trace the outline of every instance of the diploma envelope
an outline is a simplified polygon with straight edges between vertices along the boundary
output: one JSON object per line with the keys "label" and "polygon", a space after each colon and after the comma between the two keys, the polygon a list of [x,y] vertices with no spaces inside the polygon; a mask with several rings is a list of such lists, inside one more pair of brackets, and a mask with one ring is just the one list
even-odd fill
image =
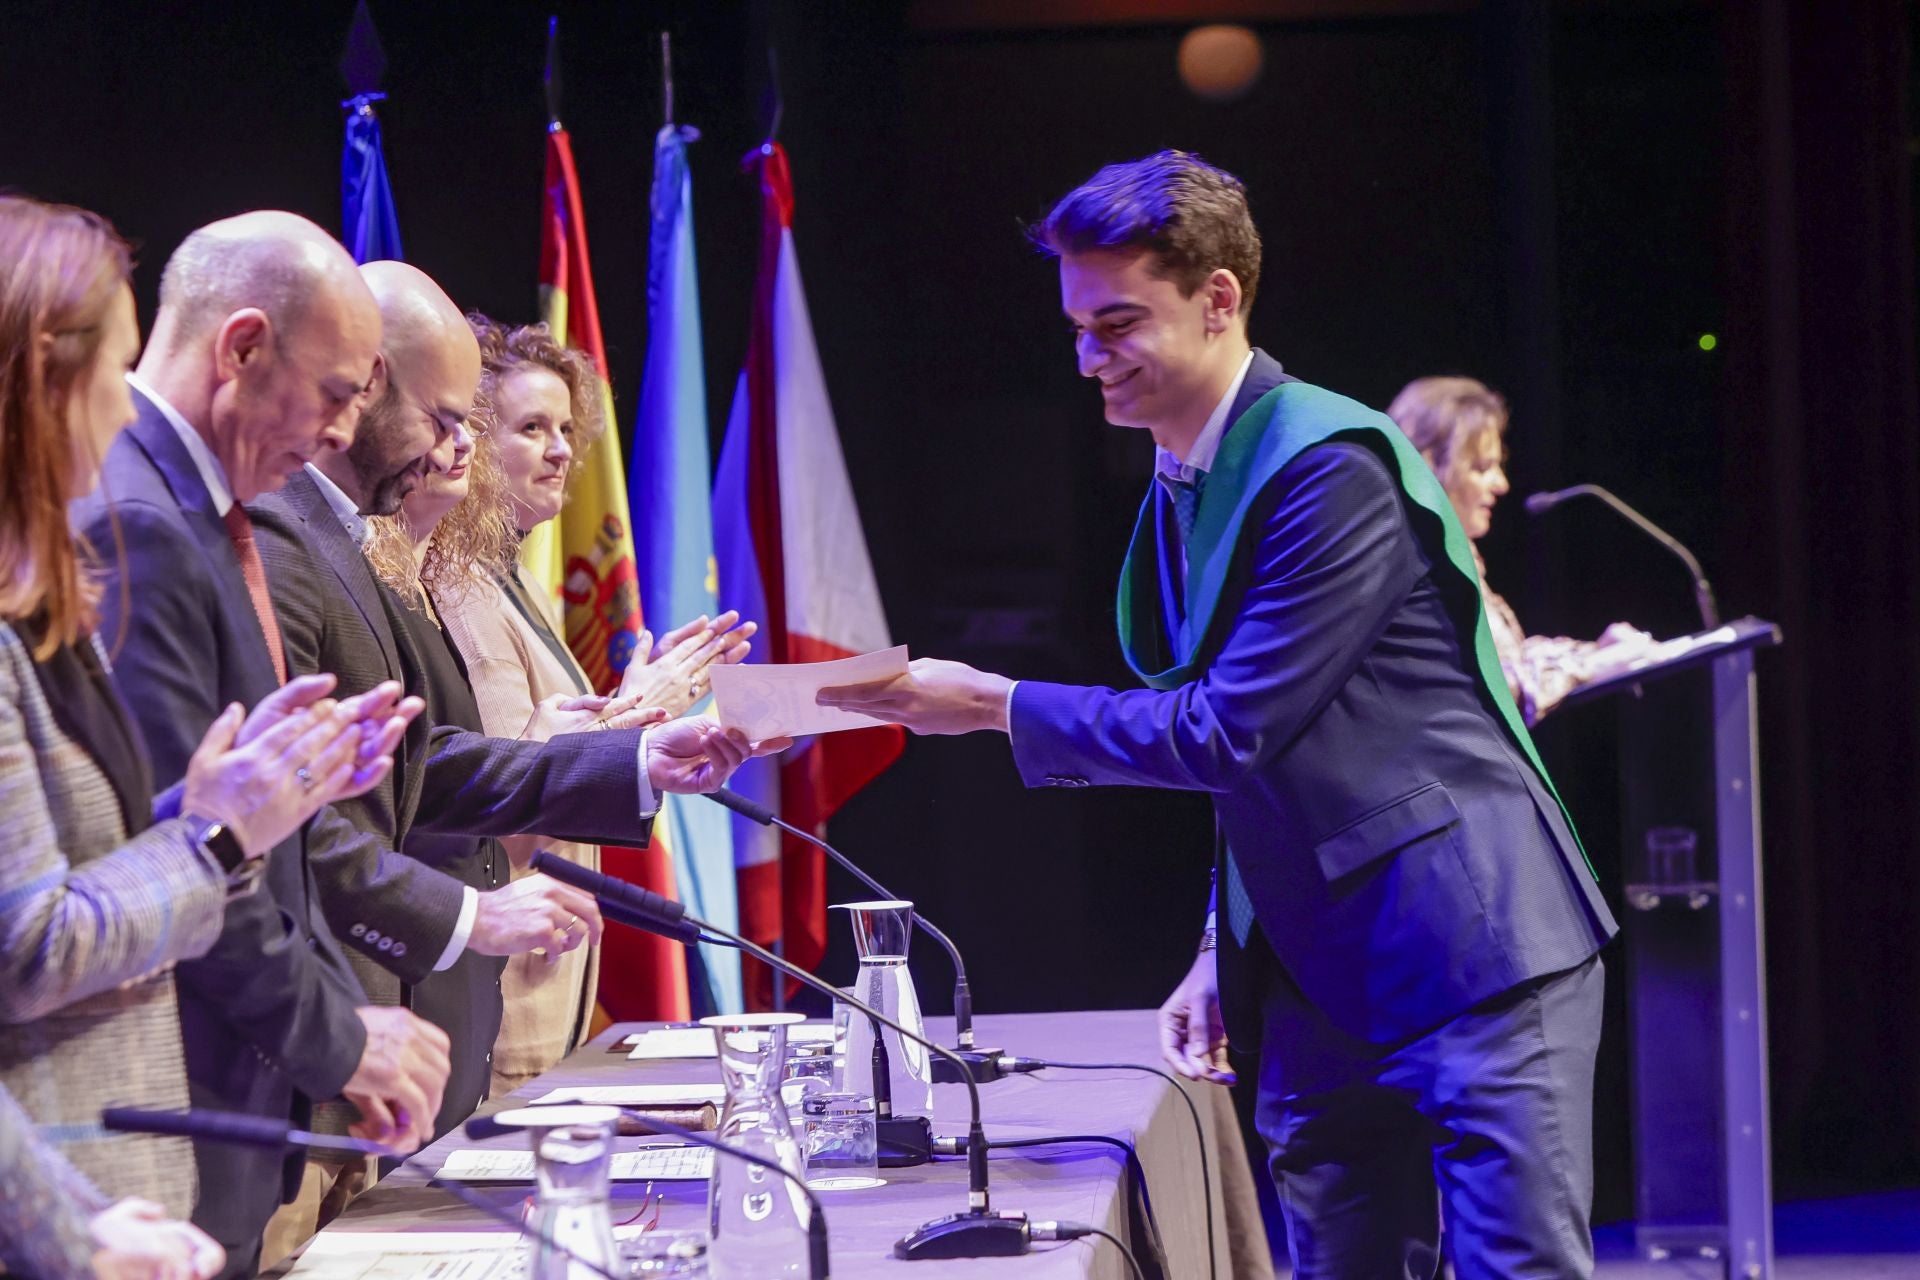
{"label": "diploma envelope", "polygon": [[798,737],[874,726],[887,723],[866,715],[815,704],[815,697],[821,689],[889,680],[908,673],[907,649],[905,645],[829,662],[779,665],[750,663],[709,666],[716,712],[723,727],[740,730],[753,742],[778,737]]}

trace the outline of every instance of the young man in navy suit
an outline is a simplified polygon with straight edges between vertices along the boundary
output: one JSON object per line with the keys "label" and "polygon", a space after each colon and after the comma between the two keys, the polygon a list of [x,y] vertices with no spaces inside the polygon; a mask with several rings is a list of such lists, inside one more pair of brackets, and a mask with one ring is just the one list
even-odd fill
{"label": "young man in navy suit", "polygon": [[1497,668],[1464,535],[1432,473],[1383,414],[1289,377],[1248,339],[1247,315],[1260,279],[1260,245],[1239,180],[1181,152],[1105,167],[1055,207],[1033,236],[1058,262],[1081,375],[1098,380],[1109,423],[1151,432],[1157,461],[1121,579],[1120,643],[1145,688],[1121,691],[1026,682],[929,659],[891,683],[828,691],[821,700],[934,733],[1007,732],[1021,776],[1033,786],[1137,785],[1211,791],[1218,819],[1214,905],[1191,970],[1159,1014],[1164,1054],[1185,1076],[1227,1081],[1226,1042],[1260,1050],[1259,1115],[1299,1277],[1433,1277],[1443,1220],[1460,1277],[1589,1276],[1592,1076],[1601,1018],[1601,948],[1616,928]]}

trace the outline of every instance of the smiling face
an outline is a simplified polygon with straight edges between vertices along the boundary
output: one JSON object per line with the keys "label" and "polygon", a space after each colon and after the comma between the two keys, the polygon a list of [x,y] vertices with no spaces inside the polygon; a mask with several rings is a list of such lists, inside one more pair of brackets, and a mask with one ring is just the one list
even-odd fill
{"label": "smiling face", "polygon": [[425,457],[423,473],[400,505],[418,536],[427,537],[442,518],[469,495],[469,478],[475,439],[466,422],[462,421],[443,434]]}
{"label": "smiling face", "polygon": [[1240,286],[1230,270],[1217,270],[1188,298],[1174,281],[1156,276],[1154,256],[1142,250],[1093,250],[1060,257],[1062,307],[1073,329],[1079,373],[1099,381],[1107,420],[1114,425],[1148,429],[1159,443],[1182,456],[1231,382],[1247,350],[1243,321],[1239,318]]}
{"label": "smiling face", "polygon": [[91,362],[66,395],[65,412],[75,455],[70,497],[78,498],[92,491],[98,479],[100,466],[117,433],[134,420],[135,411],[125,375],[132,368],[140,350],[140,338],[131,289],[121,283],[101,322],[100,339]]}
{"label": "smiling face", "polygon": [[571,398],[567,385],[554,371],[526,364],[503,375],[493,393],[496,422],[493,435],[518,529],[523,533],[558,515],[564,505],[566,484],[574,454],[574,428]]}
{"label": "smiling face", "polygon": [[1489,532],[1493,507],[1510,488],[1504,469],[1504,450],[1501,432],[1493,426],[1486,426],[1457,448],[1444,486],[1467,537],[1477,540]]}
{"label": "smiling face", "polygon": [[[384,361],[384,387],[367,407],[346,456],[364,515],[393,515],[434,467],[434,454],[452,455],[454,437],[465,434],[479,375],[477,352],[459,344],[419,343],[401,359],[390,353]],[[443,472],[452,464],[439,464]]]}

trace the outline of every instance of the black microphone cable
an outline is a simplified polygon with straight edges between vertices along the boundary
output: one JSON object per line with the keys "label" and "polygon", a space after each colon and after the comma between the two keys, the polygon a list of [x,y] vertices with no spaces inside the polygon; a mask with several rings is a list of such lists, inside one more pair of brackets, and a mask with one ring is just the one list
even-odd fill
{"label": "black microphone cable", "polygon": [[[1069,1134],[1040,1136],[1015,1139],[990,1139],[987,1143],[988,1151],[1070,1144],[1102,1144],[1115,1147],[1123,1153],[1130,1173],[1140,1188],[1148,1226],[1155,1243],[1164,1239],[1158,1223],[1144,1167],[1133,1144],[1117,1136],[1092,1134]],[[935,1155],[965,1155],[969,1145],[966,1137],[934,1138],[933,1149]],[[1164,1244],[1157,1244],[1160,1254],[1164,1259]]]}
{"label": "black microphone cable", "polygon": [[1136,1063],[1076,1063],[1039,1059],[1019,1058],[1005,1060],[1006,1067],[1012,1071],[1033,1072],[1051,1068],[1082,1071],[1138,1071],[1158,1076],[1167,1082],[1186,1105],[1191,1117],[1199,1148],[1206,1222],[1210,1278],[1218,1275],[1215,1235],[1213,1219],[1213,1200],[1205,1130],[1193,1099],[1171,1074],[1163,1069]]}
{"label": "black microphone cable", "polygon": [[1132,1251],[1119,1237],[1101,1228],[1088,1224],[1064,1221],[1050,1223],[1033,1223],[1030,1236],[1035,1240],[1069,1240],[1092,1236],[1098,1236],[1112,1243],[1123,1257],[1134,1280],[1145,1280],[1145,1274],[1138,1260]]}

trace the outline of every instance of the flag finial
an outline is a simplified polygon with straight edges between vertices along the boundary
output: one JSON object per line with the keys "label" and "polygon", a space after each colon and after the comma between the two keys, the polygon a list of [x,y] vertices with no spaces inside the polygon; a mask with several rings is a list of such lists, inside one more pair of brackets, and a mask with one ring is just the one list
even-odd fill
{"label": "flag finial", "polygon": [[358,1],[338,65],[350,93],[355,97],[372,94],[379,89],[386,67],[386,59],[378,33],[371,18],[366,0]]}

